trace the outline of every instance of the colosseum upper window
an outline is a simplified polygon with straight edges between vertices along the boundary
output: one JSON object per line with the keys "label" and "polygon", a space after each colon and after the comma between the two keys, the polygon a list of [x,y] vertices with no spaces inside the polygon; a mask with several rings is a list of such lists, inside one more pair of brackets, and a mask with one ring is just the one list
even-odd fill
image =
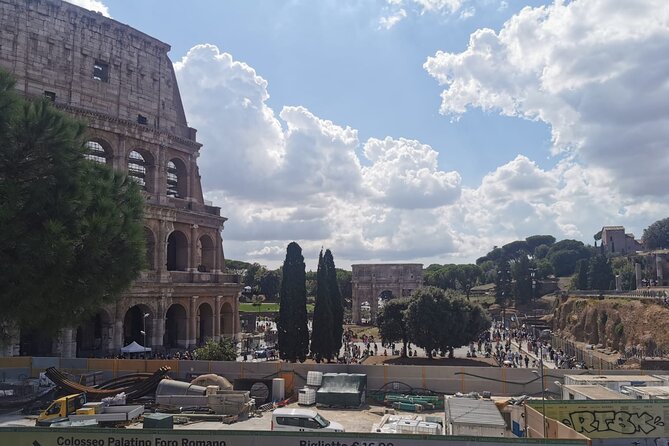
{"label": "colosseum upper window", "polygon": [[103,147],[100,143],[93,141],[88,141],[85,145],[87,152],[84,156],[85,158],[98,163],[103,164],[107,164],[107,158],[106,153]]}
{"label": "colosseum upper window", "polygon": [[167,164],[166,175],[167,173],[167,195],[172,197],[181,198],[185,198],[187,195],[186,166],[178,157],[170,160]]}
{"label": "colosseum upper window", "polygon": [[96,60],[93,67],[93,79],[104,82],[108,82],[109,78],[109,65],[104,62]]}
{"label": "colosseum upper window", "polygon": [[167,165],[167,195],[170,196],[178,197],[178,174],[176,165],[173,161],[169,161]]}
{"label": "colosseum upper window", "polygon": [[128,167],[128,173],[129,177],[135,181],[140,185],[142,189],[146,190],[146,178],[147,170],[146,166],[147,164],[145,159],[140,153],[136,151],[132,151],[129,156]]}

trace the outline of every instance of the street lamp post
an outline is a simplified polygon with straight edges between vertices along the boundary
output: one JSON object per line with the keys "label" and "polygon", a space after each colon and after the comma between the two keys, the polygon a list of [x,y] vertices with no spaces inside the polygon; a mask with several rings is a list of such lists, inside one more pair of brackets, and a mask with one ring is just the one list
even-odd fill
{"label": "street lamp post", "polygon": [[499,286],[502,288],[500,293],[501,297],[502,315],[502,328],[505,329],[506,327],[506,314],[507,300],[509,297],[508,288],[511,283],[511,279],[510,277],[511,271],[509,270],[497,271],[498,275]]}
{"label": "street lamp post", "polygon": [[507,303],[505,293],[505,291],[502,291],[501,296],[502,294],[502,328],[506,330],[506,309]]}
{"label": "street lamp post", "polygon": [[531,372],[540,377],[541,381],[542,393],[542,412],[543,434],[543,438],[546,439],[547,437],[546,412],[546,401],[544,377],[543,351],[543,344],[540,348],[540,363],[539,361],[540,369],[540,374],[534,370]]}
{"label": "street lamp post", "polygon": [[145,371],[146,373],[148,368],[147,365],[147,356],[146,335],[146,320],[149,316],[151,314],[147,313],[143,313],[143,329],[140,334],[143,334],[143,347],[144,355]]}
{"label": "street lamp post", "polygon": [[535,280],[536,274],[536,268],[531,268],[530,271],[531,276],[532,292],[531,300],[534,300],[536,295],[535,291],[536,289],[536,278]]}

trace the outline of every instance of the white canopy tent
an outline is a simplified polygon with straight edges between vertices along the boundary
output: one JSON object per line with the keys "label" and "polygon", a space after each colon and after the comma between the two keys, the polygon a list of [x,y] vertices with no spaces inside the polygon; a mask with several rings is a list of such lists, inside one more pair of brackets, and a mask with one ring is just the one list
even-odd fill
{"label": "white canopy tent", "polygon": [[124,353],[136,353],[151,352],[152,349],[149,347],[145,347],[141,345],[134,341],[133,342],[126,346],[121,348],[121,352]]}

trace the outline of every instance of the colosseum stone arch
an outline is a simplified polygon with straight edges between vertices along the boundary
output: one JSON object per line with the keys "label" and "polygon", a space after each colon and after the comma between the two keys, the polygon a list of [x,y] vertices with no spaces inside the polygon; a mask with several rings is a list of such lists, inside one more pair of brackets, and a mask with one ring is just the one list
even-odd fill
{"label": "colosseum stone arch", "polygon": [[358,324],[362,323],[361,306],[363,302],[368,302],[370,309],[370,322],[375,324],[378,311],[378,298],[385,292],[392,292],[392,298],[399,297],[408,297],[413,291],[422,286],[422,264],[359,264],[352,266],[352,318],[354,323]]}

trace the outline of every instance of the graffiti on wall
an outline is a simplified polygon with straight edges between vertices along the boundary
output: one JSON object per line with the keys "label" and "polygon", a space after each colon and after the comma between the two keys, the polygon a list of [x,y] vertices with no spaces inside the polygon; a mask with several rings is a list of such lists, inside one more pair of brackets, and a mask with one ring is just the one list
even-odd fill
{"label": "graffiti on wall", "polygon": [[669,415],[669,401],[658,400],[632,401],[628,400],[612,401],[559,401],[546,406],[546,416],[560,421],[564,424],[571,427],[576,431],[591,438],[657,437],[661,438],[669,436],[669,430],[666,425],[665,410]]}
{"label": "graffiti on wall", "polygon": [[563,418],[562,423],[571,427],[578,432],[588,435],[594,432],[611,432],[628,435],[640,433],[647,435],[658,429],[663,429],[664,423],[660,416],[654,416],[646,412],[641,413],[624,411],[579,411],[570,413],[568,418]]}

